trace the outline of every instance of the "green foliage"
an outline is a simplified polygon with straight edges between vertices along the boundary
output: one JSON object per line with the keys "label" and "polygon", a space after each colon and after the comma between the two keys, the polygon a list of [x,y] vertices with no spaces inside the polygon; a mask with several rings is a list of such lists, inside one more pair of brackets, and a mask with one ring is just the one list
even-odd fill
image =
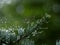
{"label": "green foliage", "polygon": [[1,1],[4,3],[2,5],[0,1],[0,42],[1,44],[0,45],[4,45],[2,43],[6,44],[7,45],[46,45],[44,44],[49,45],[55,45],[55,40],[58,38],[56,36],[58,35],[55,35],[59,33],[60,35],[59,31],[60,33],[60,20],[59,22],[60,18],[60,5],[59,0],[8,0],[4,1],[5,0]]}

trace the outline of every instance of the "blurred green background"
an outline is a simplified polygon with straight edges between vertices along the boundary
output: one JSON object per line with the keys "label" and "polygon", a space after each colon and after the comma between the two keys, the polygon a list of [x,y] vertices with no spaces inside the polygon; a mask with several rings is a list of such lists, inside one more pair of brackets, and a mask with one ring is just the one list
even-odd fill
{"label": "blurred green background", "polygon": [[[59,40],[60,38],[60,0],[6,0],[4,3],[4,0],[0,1],[0,28],[5,28],[6,29],[10,28],[14,28],[15,31],[17,27],[18,29],[19,26],[25,28],[27,28],[29,23],[29,26],[31,24],[35,25],[37,20],[42,18],[42,17],[46,15],[50,15],[51,18],[49,19],[45,19],[49,21],[47,24],[44,24],[40,27],[45,28],[43,29],[38,29],[38,33],[39,32],[43,31],[43,33],[39,34],[39,33],[34,36],[29,35],[32,36],[29,38],[35,41],[35,45],[59,45],[57,44],[56,44],[56,40]],[[46,27],[49,29],[45,29]]]}

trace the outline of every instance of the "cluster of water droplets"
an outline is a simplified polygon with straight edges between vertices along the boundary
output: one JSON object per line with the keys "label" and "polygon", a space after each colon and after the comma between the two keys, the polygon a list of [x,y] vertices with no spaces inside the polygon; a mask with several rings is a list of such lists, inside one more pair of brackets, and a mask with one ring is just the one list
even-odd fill
{"label": "cluster of water droplets", "polygon": [[4,42],[8,44],[10,42],[14,42],[20,39],[20,36],[24,34],[24,28],[20,27],[22,28],[17,28],[16,32],[17,30],[18,34],[18,35],[14,32],[16,31],[12,29],[14,28],[7,28],[9,29],[1,28],[0,29],[0,41],[3,40],[1,41],[6,41]]}
{"label": "cluster of water droplets", "polygon": [[[39,30],[40,27],[41,27],[41,25],[45,22],[45,23],[48,23],[48,21],[46,19],[48,19],[51,18],[51,15],[49,15],[49,14],[45,13],[45,16],[43,16],[42,18],[38,19],[36,21],[31,21],[31,20],[25,19],[25,22],[24,23],[27,24],[27,28],[24,28],[20,26],[15,26],[15,25],[13,25],[9,27],[7,29],[3,27],[2,28],[0,28],[0,39],[2,39],[4,41],[6,40],[6,43],[9,43],[11,41],[15,42],[16,40],[19,40],[21,35],[24,35],[25,33],[28,34],[31,32],[32,33],[32,36],[36,36],[38,33],[42,34],[44,31],[41,31],[39,32],[37,30]],[[5,24],[9,22],[7,18],[2,18],[0,19],[0,24],[4,24],[5,23]],[[18,36],[15,31],[17,31],[18,32]],[[37,25],[38,24],[38,27],[36,28]],[[36,28],[35,30],[34,28]],[[25,29],[27,29],[25,30]],[[27,31],[25,32],[25,31]],[[27,33],[26,32],[27,32]],[[30,38],[30,37],[29,38]],[[4,38],[4,39],[3,39]]]}
{"label": "cluster of water droplets", "polygon": [[[44,16],[36,21],[37,22],[33,22],[31,23],[32,27],[31,29],[35,28],[36,26],[38,27],[36,28],[35,31],[32,32],[32,36],[35,36],[39,34],[43,34],[45,32],[41,29],[48,29],[48,27],[42,28],[44,27],[40,27],[44,24],[48,24],[49,22],[50,17],[51,19],[51,15],[50,15],[46,13],[45,12],[45,16]],[[38,30],[39,30],[39,31],[38,32]],[[43,31],[40,31],[41,30]],[[37,25],[38,24],[38,26]]]}

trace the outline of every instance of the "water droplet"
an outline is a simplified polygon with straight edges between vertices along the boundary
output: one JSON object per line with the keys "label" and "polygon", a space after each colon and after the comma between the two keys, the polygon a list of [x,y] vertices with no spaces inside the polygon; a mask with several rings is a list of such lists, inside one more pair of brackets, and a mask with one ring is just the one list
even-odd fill
{"label": "water droplet", "polygon": [[37,33],[36,29],[33,33],[32,31],[32,33],[34,37]]}
{"label": "water droplet", "polygon": [[21,35],[24,33],[24,28],[19,28],[18,30],[18,34]]}
{"label": "water droplet", "polygon": [[47,18],[51,18],[51,15],[50,15],[46,13],[45,14],[46,19]]}
{"label": "water droplet", "polygon": [[8,30],[5,31],[8,32]]}

